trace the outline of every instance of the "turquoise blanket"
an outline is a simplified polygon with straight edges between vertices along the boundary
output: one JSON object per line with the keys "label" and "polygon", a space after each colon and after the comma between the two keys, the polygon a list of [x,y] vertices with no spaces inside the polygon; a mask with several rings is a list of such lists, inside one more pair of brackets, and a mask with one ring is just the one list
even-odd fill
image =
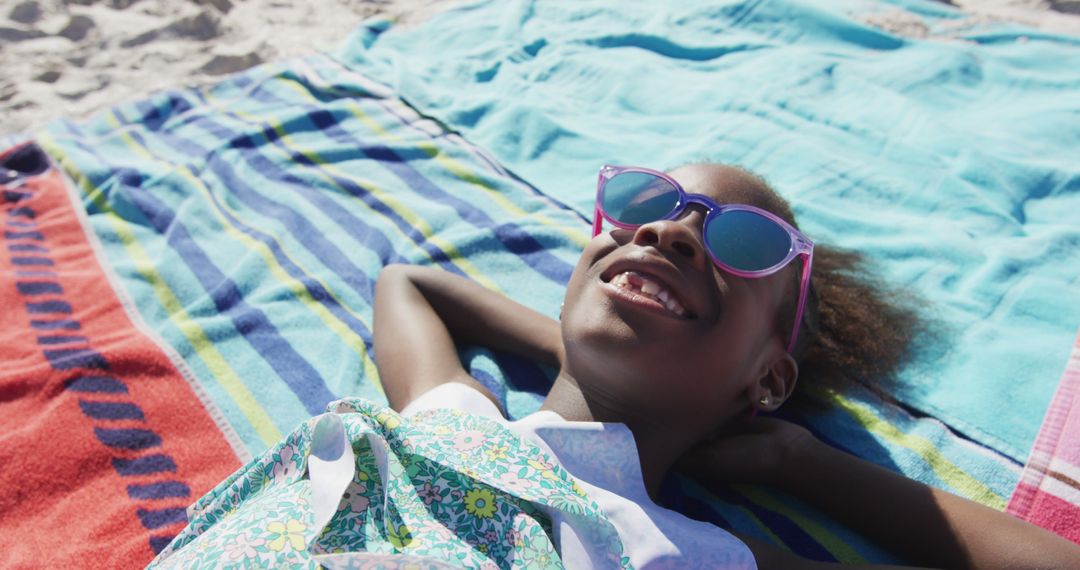
{"label": "turquoise blanket", "polygon": [[[1080,320],[1080,223],[1080,160],[1080,40],[1017,27],[972,27],[961,12],[940,3],[918,0],[814,2],[795,0],[672,2],[607,0],[488,1],[458,7],[415,29],[398,30],[374,24],[358,31],[338,55],[353,66],[385,82],[417,108],[465,134],[546,194],[590,216],[597,168],[605,162],[666,168],[699,158],[738,163],[764,174],[794,205],[804,230],[816,240],[867,252],[893,285],[927,299],[927,314],[945,330],[939,349],[903,372],[898,399],[1016,460],[1025,460],[1062,370]],[[862,22],[896,9],[924,25],[925,39],[904,38]]]}

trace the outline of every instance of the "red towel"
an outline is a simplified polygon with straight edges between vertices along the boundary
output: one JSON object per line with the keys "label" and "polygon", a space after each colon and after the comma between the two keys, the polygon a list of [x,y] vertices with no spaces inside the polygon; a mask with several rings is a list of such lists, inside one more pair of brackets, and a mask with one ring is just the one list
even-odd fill
{"label": "red towel", "polygon": [[0,525],[6,538],[0,552],[0,567],[62,567],[127,568],[145,565],[185,524],[184,508],[241,465],[236,453],[188,380],[161,346],[141,330],[125,309],[98,259],[64,180],[35,145],[25,145],[0,155],[0,229],[3,233],[0,254]]}

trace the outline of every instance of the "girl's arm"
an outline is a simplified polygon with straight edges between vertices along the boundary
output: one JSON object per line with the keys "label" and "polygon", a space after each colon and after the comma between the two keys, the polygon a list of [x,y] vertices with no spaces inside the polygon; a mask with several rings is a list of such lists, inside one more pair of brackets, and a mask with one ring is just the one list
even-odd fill
{"label": "girl's arm", "polygon": [[1080,546],[1045,530],[998,511],[938,489],[932,488],[823,444],[803,428],[787,422],[766,418],[755,418],[747,433],[702,446],[687,456],[683,465],[689,473],[708,484],[744,480],[757,476],[821,509],[912,563],[943,568],[1003,569],[1008,568],[1080,568]]}
{"label": "girl's arm", "polygon": [[376,284],[374,330],[376,360],[382,384],[392,407],[400,411],[411,401],[437,385],[448,382],[461,382],[478,389],[498,405],[494,397],[464,370],[454,342],[480,345],[513,353],[556,367],[560,366],[563,352],[558,322],[464,278],[433,268],[404,265],[390,265],[383,269]]}

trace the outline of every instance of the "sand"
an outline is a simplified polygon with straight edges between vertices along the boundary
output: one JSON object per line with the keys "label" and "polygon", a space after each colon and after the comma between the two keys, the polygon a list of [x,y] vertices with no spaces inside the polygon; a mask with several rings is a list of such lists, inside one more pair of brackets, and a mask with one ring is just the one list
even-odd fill
{"label": "sand", "polygon": [[[459,0],[0,0],[0,135],[27,132],[57,117],[80,118],[117,103],[142,97],[158,90],[204,84],[263,62],[334,48],[365,18],[381,15],[396,19],[400,25],[415,25]],[[998,20],[1018,22],[1048,31],[1080,36],[1080,0],[954,0],[976,23]],[[863,21],[899,34],[925,38],[929,30],[916,15],[896,9],[884,9],[865,16]]]}

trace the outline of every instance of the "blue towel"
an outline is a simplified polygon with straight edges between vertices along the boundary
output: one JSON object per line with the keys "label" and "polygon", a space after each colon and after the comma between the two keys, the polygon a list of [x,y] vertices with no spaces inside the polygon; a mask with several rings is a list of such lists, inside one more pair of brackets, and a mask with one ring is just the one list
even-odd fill
{"label": "blue towel", "polygon": [[[792,201],[804,231],[815,240],[868,253],[891,284],[928,300],[928,316],[944,328],[940,347],[903,371],[898,400],[1019,461],[1025,460],[1066,361],[1080,317],[1080,160],[1080,40],[1013,26],[965,29],[964,14],[946,5],[922,0],[814,2],[793,0],[671,2],[610,0],[485,1],[458,7],[416,28],[400,30],[374,24],[358,31],[338,55],[354,67],[388,84],[415,107],[465,134],[544,192],[591,217],[596,171],[603,162],[666,168],[699,159],[738,163],[760,173]],[[861,22],[885,10],[903,10],[926,23],[928,38],[907,39]]]}

